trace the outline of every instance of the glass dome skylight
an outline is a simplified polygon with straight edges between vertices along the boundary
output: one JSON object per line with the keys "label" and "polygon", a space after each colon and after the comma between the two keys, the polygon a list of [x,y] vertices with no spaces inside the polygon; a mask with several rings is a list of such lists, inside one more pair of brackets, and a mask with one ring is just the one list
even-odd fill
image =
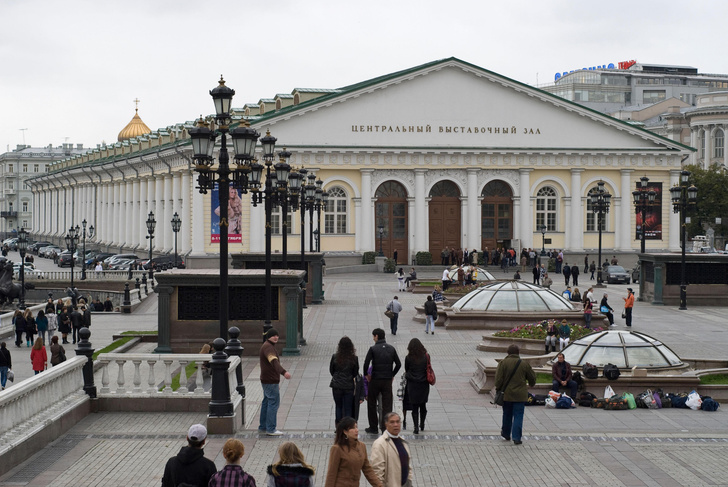
{"label": "glass dome skylight", "polygon": [[484,286],[469,293],[456,302],[452,307],[456,311],[521,311],[536,312],[541,311],[545,312],[552,311],[576,311],[569,301],[559,294],[549,289],[521,281],[498,281]]}
{"label": "glass dome skylight", "polygon": [[684,365],[679,357],[669,348],[658,340],[639,332],[626,330],[609,330],[593,333],[571,343],[563,352],[566,360],[574,367],[578,367],[588,363],[601,367],[609,363],[616,365],[621,368],[631,368],[635,366],[642,368],[678,367]]}

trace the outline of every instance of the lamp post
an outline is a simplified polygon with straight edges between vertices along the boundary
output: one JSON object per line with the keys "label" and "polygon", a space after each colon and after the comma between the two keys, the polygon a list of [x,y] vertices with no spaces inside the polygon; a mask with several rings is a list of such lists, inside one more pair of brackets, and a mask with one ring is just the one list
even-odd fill
{"label": "lamp post", "polygon": [[639,189],[632,192],[636,213],[641,215],[641,226],[640,231],[641,249],[641,253],[645,254],[646,250],[645,240],[646,238],[646,212],[654,205],[656,197],[656,192],[653,190],[648,190],[647,187],[649,180],[645,175],[640,180],[640,185]]}
{"label": "lamp post", "polygon": [[545,234],[547,230],[547,226],[545,225],[540,225],[540,230],[542,234],[542,250],[540,255],[543,256],[541,257],[546,256],[545,247]]}
{"label": "lamp post", "polygon": [[171,221],[172,229],[174,233],[175,252],[174,267],[177,268],[178,254],[177,248],[177,244],[178,240],[177,241],[178,233],[181,228],[181,220],[177,212],[175,212]]}
{"label": "lamp post", "polygon": [[594,188],[590,195],[592,206],[592,211],[598,215],[598,221],[597,221],[599,237],[598,242],[598,256],[597,279],[596,287],[604,287],[603,283],[602,272],[603,269],[601,260],[602,250],[602,231],[604,214],[608,213],[612,196],[605,188],[605,184],[603,181],[599,181],[596,188]]}
{"label": "lamp post", "polygon": [[[83,254],[82,259],[82,267],[81,280],[86,280],[86,240],[87,234],[86,230],[87,222],[85,219],[82,222],[82,241],[83,245],[82,250]],[[88,230],[88,238],[93,238],[95,230],[93,225],[91,225]]]}
{"label": "lamp post", "polygon": [[153,289],[153,267],[152,256],[153,244],[154,232],[156,224],[154,213],[150,211],[147,218],[146,223],[148,234],[146,238],[150,241],[149,250],[149,260],[148,262],[149,268],[148,272],[149,276],[149,281]]}
{"label": "lamp post", "polygon": [[306,300],[306,291],[308,280],[308,274],[305,259],[305,229],[306,201],[307,185],[305,184],[306,180],[307,170],[303,167],[298,170],[299,183],[300,223],[301,268],[304,273],[302,303],[303,301],[302,307],[307,309]]}
{"label": "lamp post", "polygon": [[688,209],[696,204],[698,189],[693,185],[688,186],[690,173],[689,171],[683,170],[680,175],[680,184],[670,189],[673,212],[680,213],[681,233],[681,269],[680,292],[680,310],[687,310],[687,302],[686,289],[687,285],[686,278],[686,213]]}
{"label": "lamp post", "polygon": [[22,226],[18,233],[18,249],[20,254],[21,260],[20,270],[21,286],[21,291],[19,303],[19,309],[25,309],[25,285],[24,272],[25,262],[24,262],[26,253],[28,246],[27,233]]}
{"label": "lamp post", "polygon": [[383,225],[380,224],[378,228],[380,242],[379,257],[383,257],[384,256],[383,249],[383,239],[384,229]]}
{"label": "lamp post", "polygon": [[70,227],[66,236],[65,235],[65,240],[67,247],[71,254],[71,290],[75,289],[74,288],[74,259],[73,255],[75,252],[79,238],[79,230],[80,230],[78,226],[74,227]]}

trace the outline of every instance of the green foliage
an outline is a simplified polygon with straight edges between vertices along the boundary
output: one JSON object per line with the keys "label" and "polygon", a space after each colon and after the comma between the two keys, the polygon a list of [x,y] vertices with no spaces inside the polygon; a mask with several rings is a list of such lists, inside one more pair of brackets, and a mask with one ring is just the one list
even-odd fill
{"label": "green foliage", "polygon": [[364,252],[364,253],[362,257],[362,264],[374,264],[377,253],[372,251]]}
{"label": "green foliage", "polygon": [[122,335],[156,335],[159,333],[155,330],[149,330],[147,331],[125,331],[120,334]]}
{"label": "green foliage", "polygon": [[536,374],[536,383],[539,384],[552,384],[553,378],[552,374],[548,373],[538,372]]}
{"label": "green foliage", "polygon": [[416,265],[432,265],[432,255],[430,252],[422,251],[417,253],[415,257]]}
{"label": "green foliage", "polygon": [[728,374],[711,374],[707,375],[700,375],[700,383],[708,385],[711,384],[728,384]]}
{"label": "green foliage", "polygon": [[126,337],[122,338],[116,340],[106,347],[103,348],[94,352],[92,357],[95,361],[99,354],[112,352],[114,350],[120,347],[136,337],[131,336]]}
{"label": "green foliage", "polygon": [[394,273],[396,270],[395,263],[396,262],[392,259],[387,258],[385,261],[383,273]]}
{"label": "green foliage", "polygon": [[[716,236],[728,236],[728,222],[725,218],[728,214],[728,171],[715,163],[708,170],[694,165],[685,166],[686,170],[690,171],[689,183],[695,185],[698,189],[696,206],[692,204],[686,215],[691,217],[691,223],[687,225],[688,238],[697,235],[704,235],[707,227],[713,227]],[[669,188],[663,188],[663,205],[667,205],[671,212]],[[715,225],[715,217],[723,217],[722,225]]]}
{"label": "green foliage", "polygon": [[[545,339],[548,325],[552,323],[558,327],[560,324],[560,320],[544,320],[540,322],[520,325],[509,330],[495,333],[493,336],[498,337],[505,337],[529,339]],[[581,325],[570,323],[571,333],[570,337],[572,342],[594,332],[602,331],[603,329],[599,327],[595,328],[587,328]]]}
{"label": "green foliage", "polygon": [[554,258],[550,258],[548,259],[547,268],[547,272],[552,273],[554,273],[556,268],[555,264],[555,260]]}

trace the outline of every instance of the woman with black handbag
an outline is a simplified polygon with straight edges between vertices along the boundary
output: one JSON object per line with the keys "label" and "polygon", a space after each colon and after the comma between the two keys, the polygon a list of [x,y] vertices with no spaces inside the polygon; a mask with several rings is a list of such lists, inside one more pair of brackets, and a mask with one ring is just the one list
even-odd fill
{"label": "woman with black handbag", "polygon": [[536,381],[536,376],[529,363],[522,361],[519,355],[519,347],[513,343],[507,350],[508,356],[501,361],[496,369],[495,389],[498,393],[503,392],[503,410],[501,436],[507,441],[513,440],[516,445],[522,444],[522,429],[525,406],[528,396],[528,389],[526,383],[533,388]]}
{"label": "woman with black handbag", "polygon": [[424,430],[425,422],[427,415],[426,405],[428,401],[430,385],[427,379],[427,368],[429,357],[425,348],[419,339],[413,338],[408,345],[408,354],[405,358],[405,376],[407,380],[406,384],[407,392],[406,396],[411,406],[414,426],[413,433],[418,434],[420,430]]}
{"label": "woman with black handbag", "polygon": [[343,417],[354,417],[354,404],[356,392],[355,383],[356,378],[359,372],[359,363],[353,343],[349,337],[345,336],[340,339],[338,344],[336,353],[332,355],[329,369],[332,377],[330,385],[335,403],[335,423],[337,426]]}

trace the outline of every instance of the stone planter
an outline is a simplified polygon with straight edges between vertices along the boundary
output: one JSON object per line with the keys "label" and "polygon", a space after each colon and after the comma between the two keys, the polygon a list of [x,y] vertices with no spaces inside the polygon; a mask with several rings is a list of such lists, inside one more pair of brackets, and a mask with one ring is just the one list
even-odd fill
{"label": "stone planter", "polygon": [[509,346],[513,344],[518,346],[521,354],[530,355],[544,355],[544,345],[545,341],[540,339],[534,339],[488,336],[484,334],[483,340],[477,347],[478,351],[493,352],[500,352],[505,354]]}
{"label": "stone planter", "polygon": [[[445,326],[446,310],[451,309],[446,306],[448,306],[447,302],[443,303],[438,303],[438,317],[434,325],[440,327]],[[420,306],[415,306],[416,314],[413,318],[413,321],[424,324],[426,321],[424,309],[424,305]]]}
{"label": "stone planter", "polygon": [[[570,323],[585,325],[583,314],[580,310],[546,312],[542,311],[536,312],[501,311],[456,311],[450,308],[446,313],[446,319],[445,326],[449,329],[502,330],[507,330],[526,323],[538,322],[544,320],[555,320],[560,321],[565,319]],[[592,327],[605,327],[608,323],[605,315],[594,313],[592,319]]]}

